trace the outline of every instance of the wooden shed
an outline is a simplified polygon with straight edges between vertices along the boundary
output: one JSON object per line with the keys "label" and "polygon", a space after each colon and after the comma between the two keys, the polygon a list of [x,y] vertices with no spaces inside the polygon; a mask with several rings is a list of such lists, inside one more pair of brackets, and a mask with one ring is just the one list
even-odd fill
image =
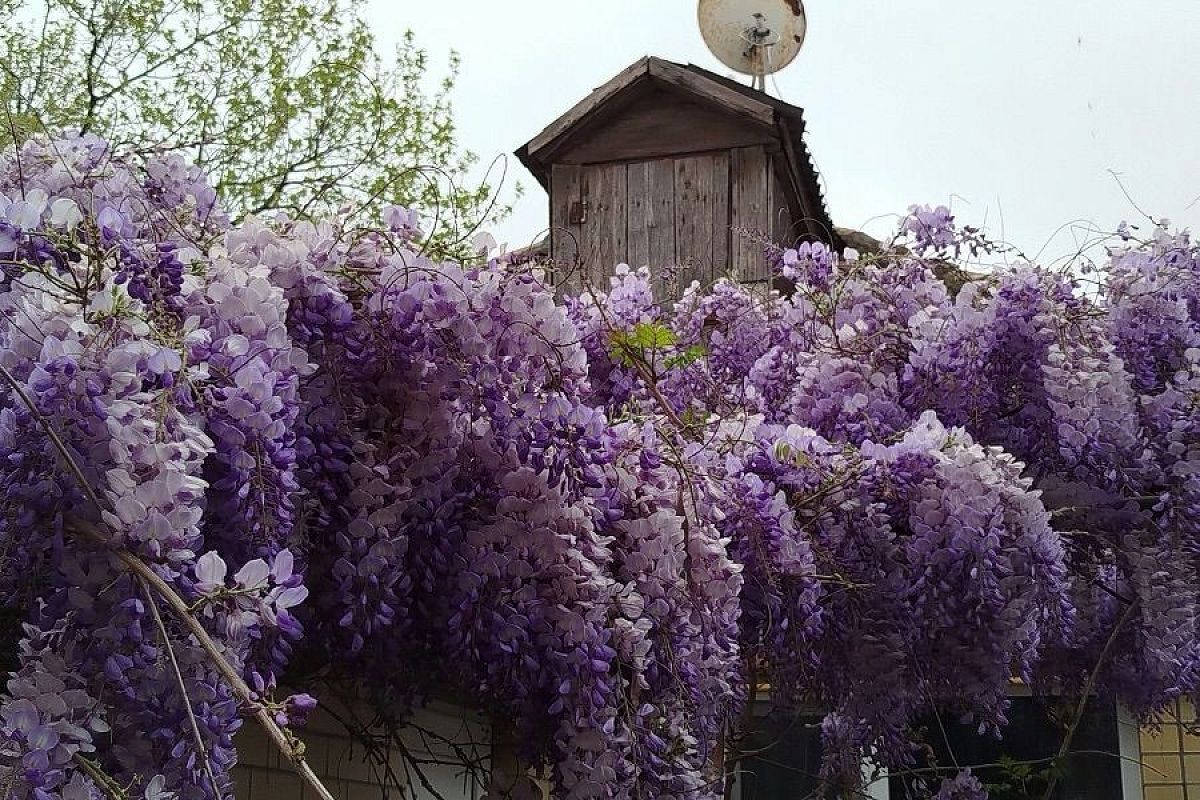
{"label": "wooden shed", "polygon": [[550,195],[550,249],[558,283],[577,288],[581,281],[604,280],[616,264],[649,265],[661,292],[664,275],[674,268],[678,288],[696,280],[706,284],[728,274],[750,283],[769,279],[758,235],[784,245],[812,239],[838,244],[803,136],[805,126],[802,109],[698,67],[646,56],[598,88],[515,152]]}

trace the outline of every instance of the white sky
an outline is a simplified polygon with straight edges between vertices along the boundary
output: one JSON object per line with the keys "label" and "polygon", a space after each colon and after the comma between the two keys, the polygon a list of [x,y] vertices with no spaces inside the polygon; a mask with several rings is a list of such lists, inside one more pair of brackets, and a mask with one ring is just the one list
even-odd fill
{"label": "white sky", "polygon": [[[950,203],[961,221],[979,225],[1030,254],[1053,258],[1075,250],[1086,233],[1074,222],[1087,221],[1104,229],[1145,219],[1126,198],[1112,170],[1140,209],[1196,231],[1200,222],[1200,0],[806,0],[809,28],[803,51],[768,90],[805,110],[808,143],[825,185],[827,203],[835,223],[886,235],[910,203]],[[385,48],[409,27],[432,55],[436,74],[451,47],[462,55],[462,73],[454,98],[461,143],[487,160],[511,152],[597,86],[643,55],[655,55],[731,74],[706,51],[695,21],[696,0],[371,0],[367,18]],[[499,239],[519,246],[547,226],[546,195],[512,156],[509,173],[527,189],[512,217],[494,232]]]}

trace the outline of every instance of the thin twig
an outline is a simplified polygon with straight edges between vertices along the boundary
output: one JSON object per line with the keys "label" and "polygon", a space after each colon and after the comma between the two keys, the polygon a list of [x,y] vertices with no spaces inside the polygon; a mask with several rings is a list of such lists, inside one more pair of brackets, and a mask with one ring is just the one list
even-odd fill
{"label": "thin twig", "polygon": [[242,704],[250,709],[272,742],[291,764],[293,768],[321,800],[336,800],[305,761],[303,744],[291,737],[277,724],[266,707],[256,700],[249,686],[223,655],[219,646],[191,613],[187,604],[149,565],[130,552],[113,548],[107,538],[91,524],[81,520],[72,519],[63,527],[67,532],[91,541],[114,554],[130,572],[148,583],[158,593],[195,638]]}
{"label": "thin twig", "polygon": [[[1137,603],[1130,603],[1115,625],[1109,637],[1085,683],[1073,716],[1056,755],[1053,763],[1057,763],[1066,757],[1075,733],[1082,719],[1090,695],[1106,658],[1116,641],[1121,630],[1137,607]],[[1058,782],[1058,770],[1052,770],[1041,800],[1050,800]]]}
{"label": "thin twig", "polygon": [[217,780],[213,772],[207,749],[203,740],[177,659],[174,648],[172,644],[153,595],[148,584],[142,581],[141,585],[146,596],[151,612],[164,644],[183,702],[200,759],[216,799],[221,800],[221,794]]}
{"label": "thin twig", "polygon": [[73,761],[113,800],[128,800],[128,794],[108,775],[92,761],[77,751],[73,756]]}
{"label": "thin twig", "polygon": [[104,506],[86,478],[63,441],[41,413],[25,390],[6,367],[0,364],[0,376],[18,396],[60,453],[79,485],[98,510],[103,510]]}
{"label": "thin twig", "polygon": [[[65,531],[95,544],[116,556],[125,568],[144,581],[160,595],[197,641],[243,705],[250,709],[272,742],[288,760],[293,768],[321,800],[336,800],[304,759],[302,743],[296,741],[276,723],[268,710],[256,700],[253,691],[223,655],[220,648],[205,629],[194,617],[187,603],[147,563],[131,552],[114,547],[110,539],[92,524],[72,517],[64,526]],[[101,511],[103,506],[87,481],[82,470],[64,443],[10,372],[0,364],[0,376],[22,400],[54,445],[83,490]]]}

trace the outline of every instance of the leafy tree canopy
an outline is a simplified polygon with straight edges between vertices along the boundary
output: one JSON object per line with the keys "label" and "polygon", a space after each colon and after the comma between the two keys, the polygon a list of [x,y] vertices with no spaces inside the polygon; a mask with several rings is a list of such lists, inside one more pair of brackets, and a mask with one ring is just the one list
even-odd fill
{"label": "leafy tree canopy", "polygon": [[441,245],[461,245],[477,225],[505,214],[506,207],[493,203],[492,187],[467,179],[476,156],[457,147],[450,98],[459,66],[453,53],[448,74],[431,87],[427,55],[408,31],[389,62],[380,56],[362,16],[362,0],[51,0],[33,7],[18,0],[0,0],[0,95],[8,112],[3,139],[21,138],[41,129],[92,132],[130,150],[178,150],[207,173],[233,218],[282,210],[294,217],[318,217],[352,202],[359,207],[372,200],[418,208],[435,221]]}

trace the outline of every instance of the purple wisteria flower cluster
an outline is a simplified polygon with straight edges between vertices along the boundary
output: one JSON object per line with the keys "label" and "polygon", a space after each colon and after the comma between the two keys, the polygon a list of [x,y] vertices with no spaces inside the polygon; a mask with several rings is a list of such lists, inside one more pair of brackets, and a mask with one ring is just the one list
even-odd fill
{"label": "purple wisteria flower cluster", "polygon": [[[0,389],[0,597],[24,622],[9,643],[19,658],[0,703],[0,784],[11,798],[100,798],[107,780],[146,800],[228,797],[244,705],[163,598],[123,568],[118,552],[139,557],[179,596],[280,725],[301,725],[315,698],[275,696],[297,654],[379,688],[401,709],[442,693],[466,699],[515,732],[524,762],[549,766],[556,796],[571,798],[711,798],[723,795],[721,764],[754,687],[769,683],[774,703],[823,706],[824,779],[853,783],[865,755],[895,767],[917,763],[916,725],[934,709],[992,731],[1004,727],[1010,679],[1055,692],[1092,685],[1147,717],[1200,687],[1200,645],[1195,627],[1200,588],[1200,251],[1185,235],[1159,230],[1143,243],[1127,235],[1091,284],[1029,264],[999,270],[952,293],[919,256],[973,250],[981,238],[942,209],[915,209],[903,226],[912,246],[846,260],[817,242],[772,252],[769,260],[795,290],[763,296],[728,280],[656,299],[648,270],[618,266],[608,288],[560,299],[528,263],[438,264],[420,254],[420,222],[410,210],[383,207],[377,231],[282,217],[229,224],[204,177],[182,161],[124,158],[95,137],[30,141],[0,163],[0,362],[22,391]],[[968,772],[929,790],[941,797],[983,797],[980,782]],[[47,425],[65,446],[82,482],[45,432]]]}

